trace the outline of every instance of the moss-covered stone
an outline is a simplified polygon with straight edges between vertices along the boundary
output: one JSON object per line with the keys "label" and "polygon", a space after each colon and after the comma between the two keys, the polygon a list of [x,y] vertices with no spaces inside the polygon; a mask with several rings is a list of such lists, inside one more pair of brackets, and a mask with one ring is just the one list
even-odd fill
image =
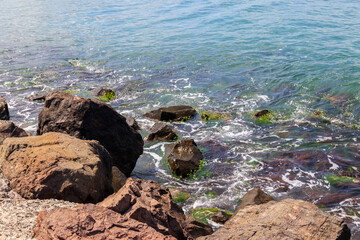
{"label": "moss-covered stone", "polygon": [[178,203],[182,203],[187,201],[190,197],[190,194],[188,192],[182,191],[178,189],[170,189],[171,194],[174,201]]}
{"label": "moss-covered stone", "polygon": [[219,211],[223,211],[230,215],[232,215],[232,213],[228,211],[217,209],[219,208],[197,208],[199,209],[194,209],[190,211],[191,216],[195,218],[197,220],[203,223],[208,224],[209,224],[208,220],[210,219],[212,215]]}
{"label": "moss-covered stone", "polygon": [[251,112],[252,117],[253,121],[257,124],[268,124],[272,123],[272,122],[275,118],[275,114],[272,112],[266,109],[265,110],[259,111],[255,111]]}

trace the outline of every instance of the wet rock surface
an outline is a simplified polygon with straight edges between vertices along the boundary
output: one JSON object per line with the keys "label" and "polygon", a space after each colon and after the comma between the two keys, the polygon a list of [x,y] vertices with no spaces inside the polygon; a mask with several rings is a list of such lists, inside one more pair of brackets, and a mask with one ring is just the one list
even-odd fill
{"label": "wet rock surface", "polygon": [[47,93],[39,93],[31,95],[30,95],[26,97],[27,100],[32,101],[44,102],[46,97]]}
{"label": "wet rock surface", "polygon": [[[182,209],[172,200],[171,195],[168,189],[163,188],[157,183],[151,180],[147,180],[128,178],[126,184],[116,193],[110,196],[97,205],[108,208],[123,215],[124,216],[147,224],[163,234],[173,236],[177,239],[191,239],[193,236],[189,233],[188,226],[185,215]],[[198,226],[199,234],[202,232],[208,232],[201,227],[208,228],[199,223]],[[195,226],[197,221],[191,223]]]}
{"label": "wet rock surface", "polygon": [[244,208],[239,211],[221,228],[212,235],[198,238],[204,240],[217,239],[215,240],[230,239],[306,239],[317,239],[322,240],[338,239],[349,240],[351,236],[350,230],[342,220],[322,211],[312,204],[301,200],[287,199],[280,202],[271,201],[267,203],[259,205],[251,205]]}
{"label": "wet rock surface", "polygon": [[79,205],[73,209],[57,208],[49,212],[44,211],[39,213],[37,220],[37,225],[34,230],[33,235],[37,240],[58,239],[129,239],[142,239],[146,240],[169,239],[176,239],[171,236],[165,236],[146,224],[140,222],[126,217],[111,210],[106,208],[90,204],[85,205]]}
{"label": "wet rock surface", "polygon": [[41,136],[26,137],[18,138],[7,138],[1,147],[0,163],[2,168],[3,174],[9,180],[11,188],[25,198],[30,199],[38,198],[43,199],[53,198],[66,200],[76,202],[97,202],[101,200],[112,192],[111,181],[111,155],[96,141],[91,141],[81,140],[62,133],[48,133]]}
{"label": "wet rock surface", "polygon": [[0,144],[2,144],[5,139],[9,137],[25,137],[30,135],[24,130],[15,125],[13,122],[7,121],[0,121]]}
{"label": "wet rock surface", "polygon": [[143,153],[143,140],[140,134],[128,125],[125,118],[105,103],[95,100],[75,96],[61,92],[52,92],[47,95],[44,108],[40,111],[37,134],[41,135],[47,132],[62,132],[81,139],[98,140],[109,152],[113,158],[113,164],[119,168],[128,177],[136,164],[137,159]]}
{"label": "wet rock surface", "polygon": [[167,160],[172,171],[178,176],[182,178],[187,177],[190,173],[195,171],[199,169],[200,162],[203,158],[203,156],[193,139],[184,139],[167,147],[166,156]]}
{"label": "wet rock surface", "polygon": [[196,110],[190,106],[169,106],[171,107],[160,108],[156,110],[151,111],[143,115],[144,117],[155,120],[164,121],[182,121],[187,120],[196,115]]}
{"label": "wet rock surface", "polygon": [[0,96],[0,120],[9,120],[10,118],[8,107],[8,105],[6,99],[2,96]]}
{"label": "wet rock surface", "polygon": [[146,137],[145,137],[144,141],[149,142],[160,140],[167,141],[169,141],[177,139],[178,137],[176,133],[170,126],[165,123],[161,122],[156,122],[152,127],[148,136]]}

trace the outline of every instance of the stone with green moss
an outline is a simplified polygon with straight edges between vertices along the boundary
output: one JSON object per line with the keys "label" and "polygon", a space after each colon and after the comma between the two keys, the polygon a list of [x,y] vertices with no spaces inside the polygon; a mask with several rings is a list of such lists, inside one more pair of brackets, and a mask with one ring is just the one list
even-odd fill
{"label": "stone with green moss", "polygon": [[266,110],[258,111],[251,112],[252,117],[253,121],[257,124],[271,124],[274,119],[275,119],[275,115],[274,113],[269,111],[270,110],[264,109]]}
{"label": "stone with green moss", "polygon": [[197,220],[203,223],[208,224],[209,224],[208,220],[212,217],[211,216],[215,214],[216,212],[223,211],[228,214],[231,215],[232,215],[232,213],[228,211],[217,209],[219,208],[197,208],[199,209],[194,209],[190,211],[191,216],[195,218]]}
{"label": "stone with green moss", "polygon": [[113,90],[101,87],[99,87],[95,89],[92,94],[94,97],[102,101],[107,102],[112,101],[115,97],[115,92]]}
{"label": "stone with green moss", "polygon": [[169,189],[171,193],[172,197],[173,200],[178,203],[182,203],[187,201],[190,197],[190,194],[188,192],[182,191],[178,189]]}

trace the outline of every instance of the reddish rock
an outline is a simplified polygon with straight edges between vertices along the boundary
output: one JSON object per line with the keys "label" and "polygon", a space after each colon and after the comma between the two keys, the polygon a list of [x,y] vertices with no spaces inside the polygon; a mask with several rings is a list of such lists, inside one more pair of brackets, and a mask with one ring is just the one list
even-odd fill
{"label": "reddish rock", "polygon": [[266,203],[270,201],[274,200],[271,196],[262,191],[259,187],[256,187],[248,192],[243,196],[241,204],[239,206],[234,213],[233,216],[237,214],[237,212],[249,205],[258,205]]}
{"label": "reddish rock", "polygon": [[231,216],[231,215],[226,213],[226,212],[223,211],[220,211],[216,212],[216,213],[212,215],[210,219],[215,222],[218,223],[223,224],[232,217]]}
{"label": "reddish rock", "polygon": [[184,139],[167,147],[166,156],[167,160],[172,171],[178,176],[182,178],[187,177],[190,173],[195,171],[199,169],[200,162],[203,158],[203,156],[193,139]]}
{"label": "reddish rock", "polygon": [[[172,200],[171,195],[168,189],[163,188],[156,182],[151,180],[147,180],[128,178],[125,185],[116,193],[108,197],[102,202],[97,204],[100,206],[105,207],[122,214],[125,217],[133,219],[147,224],[161,233],[165,235],[171,235],[178,239],[192,239],[193,237],[189,232],[188,228],[194,229],[187,225],[185,216],[180,206],[179,206]],[[198,227],[199,232],[195,234],[199,234],[202,233],[201,224]],[[197,224],[193,221],[194,226]]]}
{"label": "reddish rock", "polygon": [[202,240],[252,239],[256,240],[265,239],[299,239],[310,240],[314,239],[321,240],[350,240],[351,234],[349,229],[345,223],[340,219],[318,209],[314,204],[300,200],[286,199],[280,202],[271,201],[267,203],[259,205],[251,205],[244,208],[237,212],[231,219],[227,221],[223,227],[211,235],[198,238]]}
{"label": "reddish rock", "polygon": [[101,240],[109,239],[154,240],[175,240],[175,238],[171,236],[165,236],[146,224],[126,217],[111,210],[106,208],[90,204],[80,205],[73,209],[57,208],[49,212],[43,211],[39,213],[37,220],[37,225],[33,232],[33,237],[38,240],[59,239],[69,239],[78,240],[82,239]]}
{"label": "reddish rock", "polygon": [[10,118],[8,107],[8,105],[5,98],[2,96],[0,96],[0,120],[9,120]]}
{"label": "reddish rock", "polygon": [[195,109],[190,106],[185,106],[181,105],[183,106],[173,106],[162,108],[148,112],[148,113],[144,114],[144,117],[155,120],[164,121],[182,121],[190,119],[191,117],[195,116],[196,112]]}
{"label": "reddish rock", "polygon": [[185,226],[186,229],[193,238],[196,239],[202,236],[206,236],[212,234],[213,232],[212,228],[209,226],[205,224],[194,219],[192,216],[188,215],[187,214],[185,221]]}
{"label": "reddish rock", "polygon": [[144,140],[148,142],[160,140],[174,140],[178,137],[175,131],[169,126],[165,123],[161,122],[156,122],[152,127],[149,134]]}
{"label": "reddish rock", "polygon": [[62,132],[81,139],[93,140],[97,140],[106,148],[113,158],[113,164],[121,170],[126,176],[130,176],[131,172],[135,166],[138,158],[143,153],[143,140],[140,134],[128,125],[125,118],[108,105],[100,101],[75,96],[61,92],[51,92],[46,96],[45,105],[39,115],[39,121],[37,133],[39,135],[49,132]]}
{"label": "reddish rock", "polygon": [[112,192],[111,181],[111,155],[96,141],[91,141],[81,140],[62,133],[48,133],[41,136],[26,137],[18,138],[6,138],[0,149],[0,162],[4,176],[10,181],[10,187],[24,198],[31,199],[46,199],[50,198],[61,199],[76,202],[97,202],[101,200]]}
{"label": "reddish rock", "polygon": [[12,122],[4,121],[0,121],[0,144],[2,144],[5,139],[9,137],[24,137],[29,136],[23,129],[18,127]]}

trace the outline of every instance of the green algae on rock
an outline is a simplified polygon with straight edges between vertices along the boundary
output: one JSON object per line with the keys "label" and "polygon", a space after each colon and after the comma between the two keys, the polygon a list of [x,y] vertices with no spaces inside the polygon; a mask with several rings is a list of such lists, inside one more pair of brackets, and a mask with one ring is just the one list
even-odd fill
{"label": "green algae on rock", "polygon": [[190,211],[191,216],[195,218],[196,220],[206,224],[209,224],[208,220],[216,213],[220,211],[223,211],[228,214],[230,215],[234,214],[232,212],[223,210],[216,208],[198,208]]}

